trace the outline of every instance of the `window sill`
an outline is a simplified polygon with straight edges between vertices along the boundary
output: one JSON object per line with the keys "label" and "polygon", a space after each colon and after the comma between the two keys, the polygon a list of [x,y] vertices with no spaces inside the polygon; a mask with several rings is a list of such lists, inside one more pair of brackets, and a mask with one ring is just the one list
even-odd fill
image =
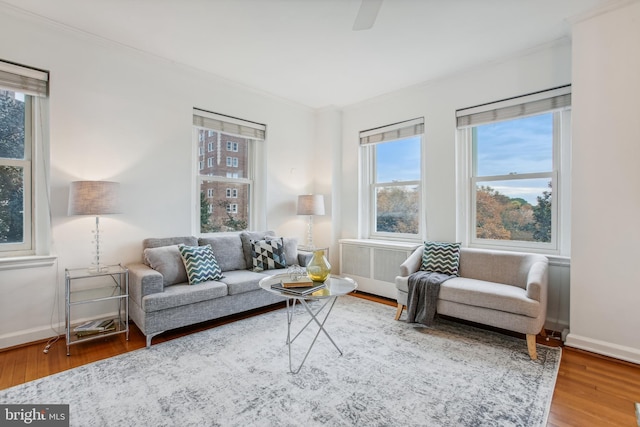
{"label": "window sill", "polygon": [[340,244],[346,244],[362,246],[366,246],[383,248],[396,249],[400,249],[413,250],[424,243],[420,242],[406,242],[387,240],[365,239],[352,239],[346,238],[338,240]]}
{"label": "window sill", "polygon": [[10,257],[4,258],[0,258],[0,271],[30,268],[48,267],[54,265],[57,258],[56,256],[41,256],[35,255],[33,256]]}

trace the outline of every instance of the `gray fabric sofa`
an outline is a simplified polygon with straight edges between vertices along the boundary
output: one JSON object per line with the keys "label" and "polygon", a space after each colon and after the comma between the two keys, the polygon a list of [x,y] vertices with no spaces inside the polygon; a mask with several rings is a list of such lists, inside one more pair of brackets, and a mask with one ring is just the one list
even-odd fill
{"label": "gray fabric sofa", "polygon": [[[143,262],[129,264],[129,312],[132,319],[146,337],[146,346],[150,346],[153,337],[165,331],[214,319],[282,302],[282,298],[261,289],[257,283],[267,275],[282,273],[285,269],[254,271],[250,240],[261,240],[266,236],[274,236],[274,232],[242,232],[218,233],[199,239],[193,236],[164,238],[152,238],[143,240]],[[193,246],[210,244],[216,259],[224,275],[223,279],[190,285],[178,248],[179,244]],[[305,265],[311,254],[297,251],[297,239],[284,238],[284,249],[287,265]]]}
{"label": "gray fabric sofa", "polygon": [[[459,276],[442,282],[437,303],[437,313],[499,328],[525,334],[530,358],[537,359],[535,335],[542,332],[547,312],[548,259],[541,255],[465,248],[460,250]],[[403,310],[407,305],[408,289],[408,276],[419,270],[422,262],[423,246],[419,246],[400,267],[400,275],[396,277],[397,299],[398,306],[395,320],[400,320]]]}

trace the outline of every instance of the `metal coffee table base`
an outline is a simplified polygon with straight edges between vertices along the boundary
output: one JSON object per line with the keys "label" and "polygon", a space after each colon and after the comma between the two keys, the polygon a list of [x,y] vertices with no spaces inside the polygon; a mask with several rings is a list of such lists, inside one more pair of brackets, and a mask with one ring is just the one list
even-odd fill
{"label": "metal coffee table base", "polygon": [[[343,355],[342,351],[333,340],[324,327],[324,325],[332,310],[337,300],[337,295],[327,299],[315,313],[304,298],[287,298],[286,305],[288,329],[287,330],[287,341],[289,356],[289,368],[291,373],[296,374],[301,370],[320,333],[323,332],[335,347],[341,356]],[[318,329],[300,365],[294,370],[292,363],[292,344],[298,337],[313,322],[317,323]],[[297,300],[303,306],[311,317],[308,321],[292,339],[291,337],[292,334],[291,329],[296,304]],[[319,315],[329,303],[329,308],[324,317]]]}

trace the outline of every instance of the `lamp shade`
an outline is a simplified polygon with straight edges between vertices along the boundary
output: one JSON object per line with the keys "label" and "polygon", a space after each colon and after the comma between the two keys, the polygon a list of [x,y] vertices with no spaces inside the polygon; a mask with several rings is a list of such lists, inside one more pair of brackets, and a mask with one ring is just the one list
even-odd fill
{"label": "lamp shade", "polygon": [[298,195],[297,214],[300,215],[325,215],[324,199],[322,195]]}
{"label": "lamp shade", "polygon": [[115,214],[121,212],[119,198],[119,183],[107,181],[76,181],[71,183],[69,195],[68,215],[92,215]]}

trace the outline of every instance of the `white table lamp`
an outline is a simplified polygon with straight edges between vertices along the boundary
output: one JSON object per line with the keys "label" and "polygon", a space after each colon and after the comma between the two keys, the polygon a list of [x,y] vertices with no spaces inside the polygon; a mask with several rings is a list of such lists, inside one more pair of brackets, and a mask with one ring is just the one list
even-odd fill
{"label": "white table lamp", "polygon": [[308,230],[307,243],[309,248],[313,248],[312,223],[314,215],[325,215],[324,199],[322,195],[298,195],[297,215],[308,215]]}
{"label": "white table lamp", "polygon": [[94,232],[95,236],[94,241],[96,245],[94,260],[92,270],[99,272],[104,270],[104,266],[100,265],[100,239],[99,216],[107,214],[116,214],[121,212],[119,200],[119,183],[107,181],[76,181],[71,183],[69,195],[68,215],[95,215],[96,219],[96,227]]}

